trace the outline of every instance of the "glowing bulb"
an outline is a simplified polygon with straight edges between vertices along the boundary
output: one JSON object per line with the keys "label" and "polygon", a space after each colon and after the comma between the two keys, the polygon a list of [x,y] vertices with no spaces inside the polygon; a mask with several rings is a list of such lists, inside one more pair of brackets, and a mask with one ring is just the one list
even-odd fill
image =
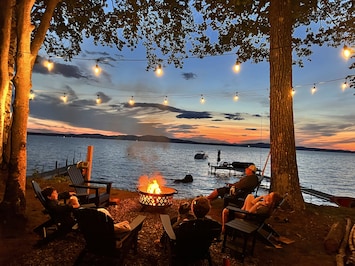
{"label": "glowing bulb", "polygon": [[200,103],[203,104],[205,103],[205,100],[202,94],[201,93]]}
{"label": "glowing bulb", "polygon": [[293,97],[295,95],[296,91],[292,88],[291,95]]}
{"label": "glowing bulb", "polygon": [[345,81],[342,85],[342,91],[344,91],[348,86],[347,82]]}
{"label": "glowing bulb", "polygon": [[311,90],[312,95],[316,92],[317,88],[316,90],[315,84]]}
{"label": "glowing bulb", "polygon": [[235,100],[233,101],[238,101],[239,99],[239,95],[237,91],[236,93],[233,99]]}
{"label": "glowing bulb", "polygon": [[351,54],[354,52],[353,49],[349,48],[348,46],[344,45],[343,48],[343,55],[346,59],[350,58]]}
{"label": "glowing bulb", "polygon": [[164,105],[168,105],[168,100],[167,96],[165,96],[164,101],[164,103],[163,101]]}
{"label": "glowing bulb", "polygon": [[62,97],[62,101],[65,103],[67,103],[67,97],[65,92],[64,95]]}
{"label": "glowing bulb", "polygon": [[134,105],[135,101],[134,102],[134,98],[132,95],[130,101],[129,99],[129,104],[132,105]]}
{"label": "glowing bulb", "polygon": [[156,75],[159,77],[163,75],[163,72],[161,64],[158,64],[158,65],[155,71]]}
{"label": "glowing bulb", "polygon": [[96,104],[101,104],[101,102],[102,102],[100,97],[99,94],[97,95]]}
{"label": "glowing bulb", "polygon": [[29,100],[33,100],[35,96],[34,91],[32,90],[30,90],[29,96]]}
{"label": "glowing bulb", "polygon": [[46,66],[49,72],[50,71],[52,70],[54,65],[52,61],[50,60],[52,59],[48,59]]}
{"label": "glowing bulb", "polygon": [[233,71],[236,73],[238,73],[239,72],[241,67],[240,68],[240,63],[237,61],[233,67]]}

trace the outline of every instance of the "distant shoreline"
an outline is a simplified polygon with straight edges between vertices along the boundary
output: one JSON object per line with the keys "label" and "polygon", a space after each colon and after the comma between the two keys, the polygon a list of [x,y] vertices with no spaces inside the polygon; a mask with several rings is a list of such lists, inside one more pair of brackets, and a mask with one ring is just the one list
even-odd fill
{"label": "distant shoreline", "polygon": [[[259,148],[263,148],[270,149],[270,143],[256,143],[242,144],[218,143],[199,142],[180,139],[176,139],[170,138],[163,136],[157,136],[147,135],[143,136],[127,135],[122,135],[108,136],[100,134],[74,134],[52,133],[45,133],[29,132],[26,134],[30,135],[49,136],[66,137],[83,138],[106,139],[122,140],[137,141],[162,142],[167,143],[177,143],[196,144],[211,145],[226,146],[249,147]],[[297,146],[295,150],[317,151],[328,152],[355,153],[355,151],[332,149],[310,148],[301,146]]]}

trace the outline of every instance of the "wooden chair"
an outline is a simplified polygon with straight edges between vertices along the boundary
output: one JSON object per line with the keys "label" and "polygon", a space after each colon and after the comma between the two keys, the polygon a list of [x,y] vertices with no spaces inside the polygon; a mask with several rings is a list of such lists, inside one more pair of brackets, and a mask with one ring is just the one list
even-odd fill
{"label": "wooden chair", "polygon": [[244,215],[244,218],[236,218],[232,219],[225,224],[225,230],[222,247],[222,252],[225,252],[225,249],[228,248],[233,251],[240,255],[242,262],[247,253],[247,248],[249,239],[252,239],[252,243],[250,252],[252,256],[255,245],[257,239],[261,241],[267,245],[274,247],[275,243],[274,239],[278,238],[280,236],[270,225],[266,223],[266,220],[272,215],[274,211],[282,205],[285,200],[287,195],[277,202],[274,202],[269,209],[268,212],[262,213],[251,213],[230,205],[226,207],[231,215],[238,213]]}
{"label": "wooden chair", "polygon": [[46,201],[44,197],[41,192],[42,190],[38,183],[34,180],[31,181],[33,189],[35,193],[35,197],[40,201],[44,209],[43,212],[44,214],[49,215],[50,218],[46,221],[38,226],[34,229],[34,232],[38,234],[42,237],[44,241],[42,242],[46,242],[60,235],[62,235],[70,231],[70,227],[69,229],[63,226],[62,225],[56,214],[51,212],[51,211],[46,208]]}
{"label": "wooden chair", "polygon": [[265,176],[259,176],[258,174],[258,182],[256,186],[249,189],[240,189],[234,192],[233,195],[231,193],[224,196],[223,201],[224,199],[224,207],[226,207],[229,205],[240,208],[242,207],[245,199],[248,194],[253,194],[257,195],[260,185],[264,177]]}
{"label": "wooden chair", "polygon": [[130,223],[131,231],[119,234],[120,235],[115,234],[114,229],[114,222],[111,217],[96,209],[81,208],[74,213],[79,225],[79,230],[83,233],[86,243],[85,248],[82,250],[77,259],[75,265],[79,265],[88,253],[96,255],[106,256],[116,259],[118,265],[122,265],[126,254],[132,249],[135,255],[137,252],[138,238],[138,234],[142,227],[144,221],[146,217],[141,215],[139,215]]}
{"label": "wooden chair", "polygon": [[[84,203],[95,203],[96,207],[101,207],[108,206],[110,202],[110,193],[112,185],[112,182],[101,181],[93,180],[85,180],[81,172],[81,170],[74,165],[68,167],[67,171],[72,184],[69,185],[74,188],[77,196],[81,204]],[[101,190],[103,185],[107,186],[105,192],[100,192],[100,188]]]}
{"label": "wooden chair", "polygon": [[221,225],[217,222],[210,219],[197,219],[184,222],[177,227],[174,232],[169,215],[165,214],[161,214],[160,216],[165,231],[168,237],[165,239],[166,243],[162,243],[167,251],[169,259],[169,265],[190,265],[195,262],[203,260],[207,260],[209,265],[212,266],[212,261],[209,249],[211,244],[220,240],[221,229]]}

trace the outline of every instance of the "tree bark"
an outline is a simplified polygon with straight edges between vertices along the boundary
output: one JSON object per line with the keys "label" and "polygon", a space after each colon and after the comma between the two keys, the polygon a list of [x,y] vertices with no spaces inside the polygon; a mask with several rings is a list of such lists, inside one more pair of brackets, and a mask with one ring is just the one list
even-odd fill
{"label": "tree bark", "polygon": [[292,5],[291,0],[270,0],[270,12],[269,16],[270,24],[270,104],[270,127],[271,161],[271,190],[279,193],[282,195],[288,194],[287,200],[290,206],[295,210],[303,210],[305,207],[299,183],[296,155],[293,114],[292,81],[292,27],[293,23],[292,14]]}

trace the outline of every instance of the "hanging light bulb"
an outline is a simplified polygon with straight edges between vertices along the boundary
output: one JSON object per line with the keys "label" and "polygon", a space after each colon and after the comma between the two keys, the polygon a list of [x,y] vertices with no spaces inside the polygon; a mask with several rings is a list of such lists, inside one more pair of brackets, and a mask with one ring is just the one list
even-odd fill
{"label": "hanging light bulb", "polygon": [[132,105],[134,105],[135,101],[134,102],[134,98],[132,95],[130,101],[129,99],[129,104]]}
{"label": "hanging light bulb", "polygon": [[235,100],[233,101],[238,101],[239,99],[239,95],[237,91],[236,93],[233,99]]}
{"label": "hanging light bulb", "polygon": [[203,94],[201,94],[200,103],[203,104],[205,103],[205,97],[204,99]]}
{"label": "hanging light bulb", "polygon": [[99,94],[97,94],[96,104],[101,104],[101,102],[102,102]]}
{"label": "hanging light bulb", "polygon": [[346,91],[345,90],[348,86],[347,81],[345,81],[342,85],[342,91]]}
{"label": "hanging light bulb", "polygon": [[46,65],[46,66],[49,72],[50,71],[52,70],[54,65],[52,60],[50,59],[48,59]]}
{"label": "hanging light bulb", "polygon": [[166,95],[163,102],[165,104],[163,105],[168,105],[168,99]]}
{"label": "hanging light bulb", "polygon": [[94,68],[94,71],[96,75],[99,75],[101,73],[101,69],[98,64],[99,60],[96,60],[96,64]]}
{"label": "hanging light bulb", "polygon": [[291,91],[291,96],[293,97],[295,94],[296,92],[293,87]]}
{"label": "hanging light bulb", "polygon": [[315,83],[313,87],[311,90],[312,96],[317,90],[315,86]]}
{"label": "hanging light bulb", "polygon": [[157,77],[158,76],[159,77],[163,75],[163,72],[161,64],[158,64],[155,71]]}
{"label": "hanging light bulb", "polygon": [[354,50],[349,47],[346,45],[344,45],[343,48],[342,52],[344,57],[344,58],[349,59],[352,53],[354,53]]}
{"label": "hanging light bulb", "polygon": [[62,97],[62,101],[65,103],[67,103],[67,96],[65,92]]}
{"label": "hanging light bulb", "polygon": [[34,91],[32,90],[30,90],[29,96],[29,100],[33,100],[35,96]]}
{"label": "hanging light bulb", "polygon": [[240,62],[236,61],[236,62],[233,67],[233,71],[236,73],[238,73],[239,72],[241,67],[240,66]]}

